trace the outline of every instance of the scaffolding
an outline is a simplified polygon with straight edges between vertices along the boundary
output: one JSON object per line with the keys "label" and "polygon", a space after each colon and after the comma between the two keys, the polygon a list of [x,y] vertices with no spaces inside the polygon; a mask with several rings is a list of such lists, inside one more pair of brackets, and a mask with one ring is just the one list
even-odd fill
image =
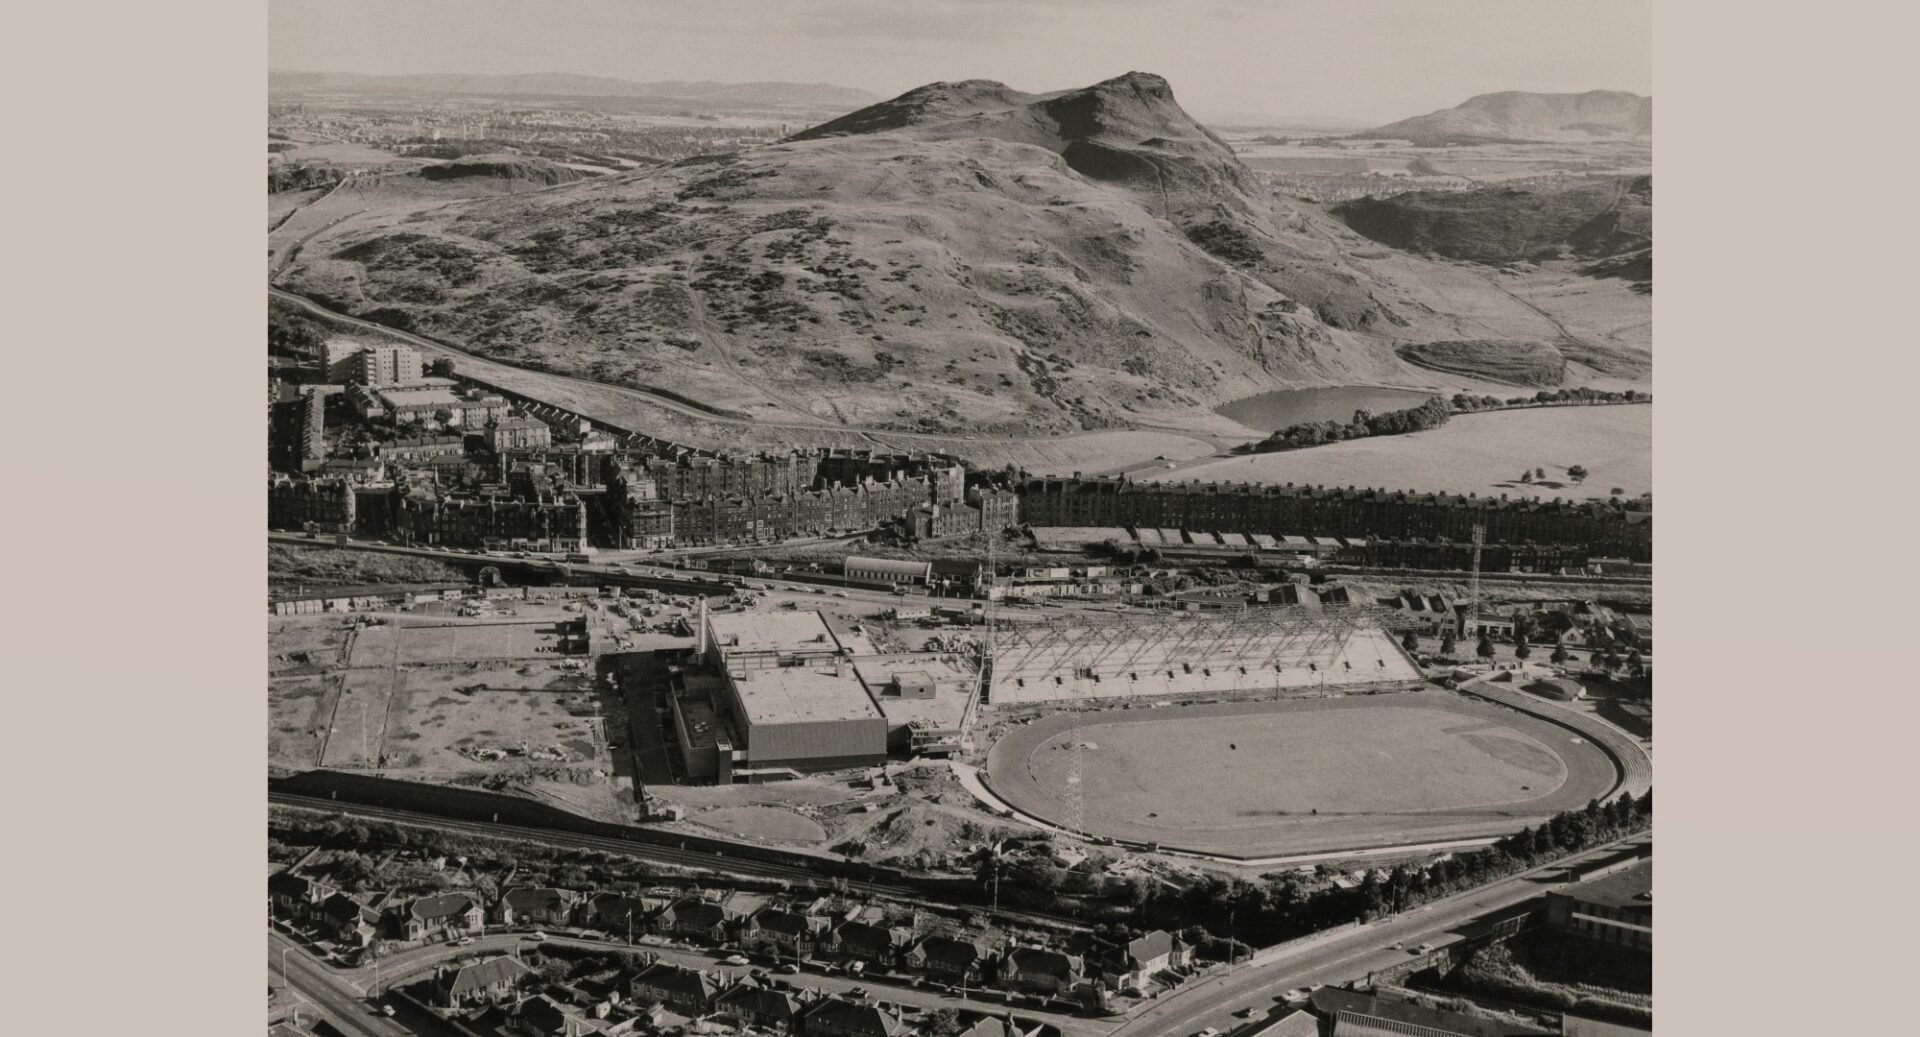
{"label": "scaffolding", "polygon": [[992,669],[996,683],[1012,680],[1095,680],[1153,670],[1234,665],[1244,668],[1311,669],[1338,656],[1356,632],[1368,628],[1397,633],[1413,624],[1395,609],[1358,604],[1319,607],[1259,606],[1189,612],[1112,614],[1075,612],[1028,621],[999,623],[992,640]]}

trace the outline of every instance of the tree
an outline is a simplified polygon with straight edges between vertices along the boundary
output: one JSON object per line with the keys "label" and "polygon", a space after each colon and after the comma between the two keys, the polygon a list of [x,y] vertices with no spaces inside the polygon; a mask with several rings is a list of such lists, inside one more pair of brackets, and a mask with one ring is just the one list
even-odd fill
{"label": "tree", "polygon": [[1476,648],[1476,653],[1479,658],[1486,659],[1491,659],[1495,653],[1495,649],[1489,636],[1483,633]]}
{"label": "tree", "polygon": [[1401,644],[1409,653],[1418,652],[1418,639],[1417,634],[1413,631],[1409,630],[1404,634]]}
{"label": "tree", "polygon": [[1643,676],[1645,671],[1644,658],[1637,648],[1629,651],[1624,662],[1630,674],[1635,677]]}
{"label": "tree", "polygon": [[1519,481],[1530,484],[1533,480],[1533,476],[1531,472],[1523,471]]}
{"label": "tree", "polygon": [[931,1037],[951,1037],[960,1033],[963,1027],[961,1018],[956,1008],[944,1007],[932,1011],[924,1018],[923,1031]]}
{"label": "tree", "polygon": [[1546,475],[1543,467],[1538,467],[1534,470],[1535,478],[1544,479]]}
{"label": "tree", "polygon": [[1517,659],[1524,660],[1530,657],[1532,653],[1531,649],[1527,644],[1521,643],[1516,648],[1514,653]]}
{"label": "tree", "polygon": [[1576,482],[1581,482],[1589,475],[1588,471],[1583,465],[1572,465],[1567,470],[1568,477]]}
{"label": "tree", "polygon": [[1564,646],[1557,646],[1550,656],[1550,660],[1553,664],[1558,665],[1567,663],[1571,657],[1570,653],[1566,650]]}
{"label": "tree", "polygon": [[1616,497],[1623,496],[1626,492],[1624,488],[1620,487],[1612,487],[1609,494]]}
{"label": "tree", "polygon": [[1452,656],[1456,648],[1456,643],[1455,638],[1452,632],[1448,631],[1443,635],[1440,647],[1440,652],[1442,656]]}
{"label": "tree", "polygon": [[565,959],[556,957],[542,957],[537,965],[536,970],[545,981],[551,984],[558,984],[563,983],[571,976],[572,964]]}

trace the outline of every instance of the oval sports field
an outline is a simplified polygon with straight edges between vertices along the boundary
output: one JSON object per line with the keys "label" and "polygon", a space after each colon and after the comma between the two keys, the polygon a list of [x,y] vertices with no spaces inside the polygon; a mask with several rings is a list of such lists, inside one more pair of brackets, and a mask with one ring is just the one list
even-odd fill
{"label": "oval sports field", "polygon": [[[1609,793],[1620,777],[1612,757],[1579,734],[1546,720],[1442,691],[1106,711],[1079,714],[1086,834],[1235,857],[1283,856],[1497,836]],[[985,772],[994,791],[1013,807],[1051,823],[1066,826],[1072,716],[1060,713],[1012,730],[991,747]]]}

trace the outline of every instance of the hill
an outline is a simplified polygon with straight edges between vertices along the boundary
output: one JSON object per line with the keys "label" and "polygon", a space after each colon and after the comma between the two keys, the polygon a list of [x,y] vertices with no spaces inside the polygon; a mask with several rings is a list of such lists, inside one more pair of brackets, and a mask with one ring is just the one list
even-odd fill
{"label": "hill", "polygon": [[432,94],[500,97],[597,97],[687,100],[715,104],[814,107],[844,107],[870,103],[876,96],[866,91],[833,85],[778,82],[735,83],[671,81],[639,82],[617,78],[557,73],[509,75],[446,74],[377,75],[269,70],[269,96],[277,98],[311,94]]}
{"label": "hill", "polygon": [[[1225,401],[1288,386],[1431,380],[1394,353],[1394,341],[1539,336],[1541,316],[1485,284],[1410,296],[1425,261],[1384,253],[1314,207],[1279,205],[1213,133],[1183,111],[1160,76],[1132,73],[1084,88],[1037,95],[982,80],[930,84],[759,148],[541,189],[407,209],[375,209],[316,230],[284,273],[284,286],[353,312],[370,312],[507,364],[673,394],[757,420],[763,427],[1028,435],[1135,426],[1237,429],[1209,409]],[[1434,307],[1465,292],[1484,298],[1467,318]]]}
{"label": "hill", "polygon": [[1429,113],[1352,135],[1364,139],[1404,139],[1422,147],[1494,143],[1587,141],[1650,138],[1652,134],[1652,98],[1614,90],[1556,94],[1509,91],[1476,96],[1454,108]]}

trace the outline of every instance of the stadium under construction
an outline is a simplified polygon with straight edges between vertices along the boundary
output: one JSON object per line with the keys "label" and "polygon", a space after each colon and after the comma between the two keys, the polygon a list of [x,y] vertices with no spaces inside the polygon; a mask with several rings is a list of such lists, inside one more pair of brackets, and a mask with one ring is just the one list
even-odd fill
{"label": "stadium under construction", "polygon": [[1278,694],[1347,691],[1370,685],[1413,685],[1423,680],[1420,669],[1399,644],[1393,631],[1407,620],[1392,610],[1364,605],[1317,609],[1288,606],[1251,606],[1240,609],[1127,614],[1080,612],[991,624],[992,679],[987,701],[1001,706],[1052,701],[1211,694],[1263,690]]}

